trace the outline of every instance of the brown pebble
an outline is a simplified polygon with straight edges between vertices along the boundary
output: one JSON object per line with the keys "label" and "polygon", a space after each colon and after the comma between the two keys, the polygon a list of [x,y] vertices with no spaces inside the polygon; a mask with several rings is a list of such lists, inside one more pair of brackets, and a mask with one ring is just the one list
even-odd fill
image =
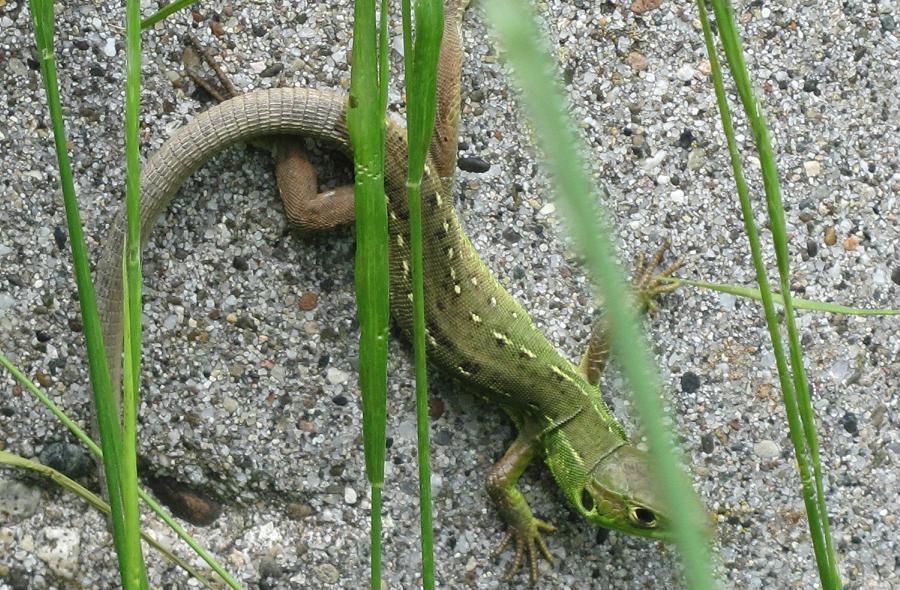
{"label": "brown pebble", "polygon": [[210,29],[214,36],[220,37],[225,34],[225,28],[220,22],[214,21],[210,25]]}
{"label": "brown pebble", "polygon": [[825,231],[824,238],[825,244],[829,246],[835,245],[837,238],[837,234],[836,230],[833,226],[829,226]]}
{"label": "brown pebble", "polygon": [[230,4],[224,6],[223,10],[223,14],[227,17],[231,17],[233,14],[233,6]]}
{"label": "brown pebble", "polygon": [[307,420],[299,420],[299,426],[302,431],[309,433],[316,433],[317,429],[316,424],[312,422]]}
{"label": "brown pebble", "polygon": [[842,241],[843,248],[847,251],[855,251],[860,244],[860,240],[856,235],[851,235]]}
{"label": "brown pebble", "polygon": [[298,301],[298,305],[302,310],[306,311],[310,311],[315,309],[317,305],[317,294],[313,292],[307,292],[300,297]]}
{"label": "brown pebble", "polygon": [[647,58],[642,54],[636,51],[633,51],[628,54],[626,60],[629,66],[633,69],[637,71],[642,71],[647,68],[648,62]]}
{"label": "brown pebble", "polygon": [[315,514],[314,510],[309,504],[293,502],[287,505],[286,510],[288,516],[293,519],[297,520],[306,518]]}
{"label": "brown pebble", "polygon": [[43,387],[48,388],[52,386],[53,382],[50,376],[43,372],[37,372],[35,376],[35,380]]}
{"label": "brown pebble", "polygon": [[204,16],[198,11],[192,11],[191,14],[193,21],[197,23],[201,22],[204,20]]}
{"label": "brown pebble", "polygon": [[661,0],[635,0],[630,7],[631,11],[637,14],[642,14],[659,8],[661,4]]}
{"label": "brown pebble", "polygon": [[437,420],[443,415],[445,408],[443,401],[437,398],[433,398],[428,401],[429,411],[429,415],[432,420]]}

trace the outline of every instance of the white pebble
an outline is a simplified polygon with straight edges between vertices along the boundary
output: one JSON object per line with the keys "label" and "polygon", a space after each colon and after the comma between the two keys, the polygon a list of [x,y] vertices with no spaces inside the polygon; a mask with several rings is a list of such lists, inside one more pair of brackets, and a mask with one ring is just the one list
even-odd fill
{"label": "white pebble", "polygon": [[808,177],[814,177],[818,176],[821,170],[821,165],[818,161],[812,160],[804,163],[804,168],[806,173]]}
{"label": "white pebble", "polygon": [[349,379],[349,374],[346,372],[339,369],[333,368],[328,368],[326,374],[326,378],[328,382],[335,385],[340,384],[346,383]]}
{"label": "white pebble", "polygon": [[753,448],[756,455],[763,459],[771,459],[779,456],[781,451],[779,446],[775,441],[767,440],[762,440],[756,443]]}
{"label": "white pebble", "polygon": [[106,42],[103,48],[103,53],[108,57],[115,57],[116,53],[115,38],[106,38]]}
{"label": "white pebble", "polygon": [[353,488],[348,486],[344,490],[344,500],[346,504],[351,505],[356,505],[358,498],[357,492]]}

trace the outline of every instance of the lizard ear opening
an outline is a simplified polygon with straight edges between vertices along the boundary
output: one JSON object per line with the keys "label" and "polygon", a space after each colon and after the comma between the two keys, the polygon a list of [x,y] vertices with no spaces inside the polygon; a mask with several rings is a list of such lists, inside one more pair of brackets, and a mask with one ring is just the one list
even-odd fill
{"label": "lizard ear opening", "polygon": [[590,493],[586,488],[583,487],[580,500],[582,508],[587,512],[592,512],[595,507],[594,499]]}

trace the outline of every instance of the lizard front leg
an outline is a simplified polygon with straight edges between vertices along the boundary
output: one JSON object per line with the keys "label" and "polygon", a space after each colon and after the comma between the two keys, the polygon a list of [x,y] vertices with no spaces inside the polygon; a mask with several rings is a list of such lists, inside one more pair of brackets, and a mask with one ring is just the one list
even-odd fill
{"label": "lizard front leg", "polygon": [[542,534],[556,531],[554,526],[535,517],[522,493],[516,487],[517,481],[533,459],[538,446],[536,430],[525,425],[517,437],[500,460],[492,467],[487,478],[487,492],[497,506],[501,517],[510,529],[494,553],[500,554],[510,543],[514,543],[515,551],[513,562],[504,576],[504,581],[509,581],[523,564],[523,559],[527,550],[529,574],[533,584],[538,578],[538,551],[552,565],[553,560]]}

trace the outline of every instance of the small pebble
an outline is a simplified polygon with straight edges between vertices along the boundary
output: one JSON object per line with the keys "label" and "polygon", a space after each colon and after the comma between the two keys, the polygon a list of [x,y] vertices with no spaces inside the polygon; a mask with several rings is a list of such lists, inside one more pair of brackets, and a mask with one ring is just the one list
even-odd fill
{"label": "small pebble", "polygon": [[688,394],[696,392],[700,387],[700,380],[697,374],[691,371],[688,371],[681,375],[681,387],[683,392]]}
{"label": "small pebble", "polygon": [[329,367],[326,371],[326,378],[328,382],[334,385],[346,383],[349,380],[350,376],[347,372],[341,370],[333,367]]}
{"label": "small pebble", "polygon": [[837,241],[837,233],[835,227],[830,226],[826,228],[824,235],[824,241],[826,245],[831,246],[835,245]]}
{"label": "small pebble", "polygon": [[41,463],[56,470],[73,479],[77,479],[86,475],[92,471],[94,464],[87,452],[82,446],[63,442],[54,442],[45,446],[38,456]]}
{"label": "small pebble", "polygon": [[804,168],[807,176],[812,178],[818,176],[821,170],[821,165],[818,161],[812,160],[804,163]]}
{"label": "small pebble", "polygon": [[840,420],[841,426],[851,435],[855,437],[859,434],[857,418],[853,412],[847,411],[844,415]]}
{"label": "small pebble", "polygon": [[340,572],[334,565],[326,563],[320,565],[315,568],[315,574],[319,581],[324,584],[336,584],[340,578]]}
{"label": "small pebble", "polygon": [[351,487],[348,486],[344,488],[344,502],[349,505],[355,505],[358,500],[357,492]]}
{"label": "small pebble", "polygon": [[305,292],[298,300],[298,304],[299,308],[305,311],[310,311],[316,308],[317,304],[318,298],[317,294],[312,292]]}
{"label": "small pebble", "polygon": [[457,164],[459,169],[467,172],[480,173],[487,172],[491,167],[490,163],[479,157],[473,156],[463,156],[458,159]]}
{"label": "small pebble", "polygon": [[761,459],[770,459],[778,457],[782,451],[776,442],[766,439],[758,442],[753,446],[754,453]]}

